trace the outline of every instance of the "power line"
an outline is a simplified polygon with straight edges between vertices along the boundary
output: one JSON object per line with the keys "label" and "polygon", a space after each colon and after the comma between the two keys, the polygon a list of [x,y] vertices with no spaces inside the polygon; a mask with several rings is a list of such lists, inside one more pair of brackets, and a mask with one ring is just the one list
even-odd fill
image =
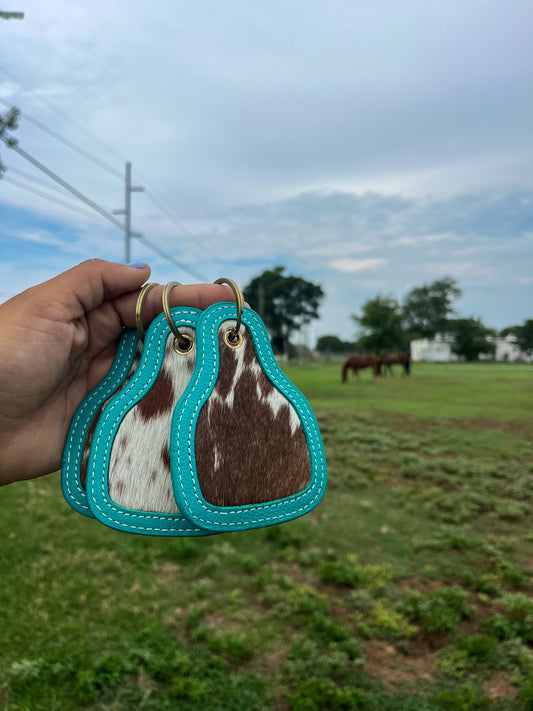
{"label": "power line", "polygon": [[67,191],[59,186],[42,179],[38,178],[31,174],[27,172],[10,165],[6,165],[7,173],[13,173],[30,181],[46,187],[51,190],[58,192],[63,195],[67,193]]}
{"label": "power line", "polygon": [[[94,214],[77,207],[72,204],[50,195],[44,192],[7,177],[3,177],[5,181],[39,196],[69,209],[80,214],[87,216],[103,224],[105,223]],[[173,257],[164,250],[159,247],[139,233],[132,233],[131,236],[137,239],[153,251],[161,256],[171,263],[192,275],[194,278],[199,279],[204,282],[208,281],[205,277],[187,266]]]}
{"label": "power line", "polygon": [[4,176],[2,180],[41,197],[49,201],[67,208],[73,211],[86,216],[101,223],[104,223],[93,213],[91,213],[75,206],[69,203],[30,186],[8,177]]}
{"label": "power line", "polygon": [[10,149],[15,151],[71,193],[80,200],[111,222],[122,229],[124,227],[120,221],[96,203],[72,186],[25,151],[15,144],[10,144],[4,139],[2,139]]}
{"label": "power line", "polygon": [[132,233],[131,237],[134,237],[158,254],[180,268],[187,272],[195,278],[200,279],[203,283],[208,281],[205,277],[189,267],[180,262],[165,251],[139,233]]}
{"label": "power line", "polygon": [[22,82],[17,77],[12,71],[0,65],[0,71],[14,81],[26,91],[27,93],[36,98],[43,104],[60,116],[67,122],[74,126],[78,130],[98,143],[107,151],[116,158],[121,161],[125,160],[114,149],[109,146],[100,138],[84,127],[73,120],[66,114],[56,107],[45,100]]}
{"label": "power line", "polygon": [[[122,179],[122,174],[92,154],[52,129],[48,128],[45,124],[35,119],[25,112],[21,112],[20,116],[30,123],[34,125],[68,147],[108,172]],[[0,97],[0,103],[7,107],[11,107],[11,103],[5,100]]]}
{"label": "power line", "polygon": [[[116,176],[122,178],[122,174],[92,154],[47,126],[25,113],[20,114],[25,119],[97,165]],[[26,92],[40,100],[43,104],[54,111],[66,121],[100,144],[103,148],[116,157],[123,160],[121,156],[94,134],[75,122],[68,116],[54,106],[37,95],[22,82],[9,70],[4,67],[0,66],[0,70],[23,88]],[[198,237],[192,234],[164,203],[161,198],[156,196],[153,191],[146,191],[146,195],[156,206],[180,231],[183,236],[188,237],[191,243],[198,249]],[[0,103],[8,107],[12,105],[0,97]],[[222,263],[217,257],[211,256],[214,261]]]}
{"label": "power line", "polygon": [[[182,234],[189,238],[189,240],[194,246],[198,248],[197,237],[188,230],[184,225],[163,203],[160,198],[156,198],[152,191],[145,190],[145,195],[160,211],[179,229]],[[212,260],[222,264],[223,261],[213,256]]]}
{"label": "power line", "polygon": [[[105,210],[71,186],[16,145],[10,147],[31,162],[83,202],[87,204],[106,219],[123,229],[123,225]],[[38,121],[24,114],[26,119],[87,158],[91,160],[101,167],[120,177],[123,175],[96,157]],[[122,160],[118,154],[98,137],[72,120],[71,118],[55,107],[47,102],[41,97],[37,96],[38,100],[80,131],[97,142],[111,154]],[[143,242],[151,249],[158,254],[195,277],[207,281],[204,277],[194,270],[187,267],[139,233],[130,234]],[[160,201],[152,194],[148,193],[149,198],[180,230],[192,240],[194,237]],[[26,86],[9,70],[4,67],[0,66],[0,70],[14,81],[32,96],[36,96],[34,92]],[[4,99],[0,100],[4,105],[11,106]],[[220,262],[217,258],[213,259]]]}
{"label": "power line", "polygon": [[[17,145],[11,145],[4,139],[2,139],[9,147],[34,165],[40,170],[57,182],[72,194],[115,225],[124,230],[124,225],[111,214],[61,178]],[[203,276],[180,262],[165,251],[139,233],[131,233],[131,236],[136,238],[145,244],[155,252],[177,266],[186,271],[194,277],[203,281],[207,281]],[[14,182],[10,178],[8,182]],[[49,195],[47,199],[52,199]]]}

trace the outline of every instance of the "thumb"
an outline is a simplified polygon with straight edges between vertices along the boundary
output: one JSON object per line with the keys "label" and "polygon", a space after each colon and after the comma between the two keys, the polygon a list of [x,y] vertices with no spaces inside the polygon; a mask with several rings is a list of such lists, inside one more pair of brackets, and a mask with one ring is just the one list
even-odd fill
{"label": "thumb", "polygon": [[50,280],[46,285],[50,290],[50,296],[55,295],[58,301],[70,309],[73,316],[78,317],[100,305],[105,301],[113,299],[121,295],[138,290],[148,278],[151,270],[147,264],[140,264],[128,265],[96,259],[91,259],[80,264]]}

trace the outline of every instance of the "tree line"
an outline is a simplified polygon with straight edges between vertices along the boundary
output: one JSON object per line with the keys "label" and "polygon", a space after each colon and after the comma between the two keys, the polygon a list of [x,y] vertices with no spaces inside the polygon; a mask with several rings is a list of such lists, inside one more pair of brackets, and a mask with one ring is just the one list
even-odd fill
{"label": "tree line", "polygon": [[[455,301],[463,294],[455,279],[448,276],[411,289],[401,303],[390,296],[379,295],[365,302],[358,313],[352,315],[358,337],[352,341],[345,341],[334,335],[326,335],[319,338],[316,345],[318,351],[331,353],[370,352],[380,355],[392,351],[408,351],[412,340],[423,338],[432,339],[439,333],[452,336],[451,350],[465,360],[477,360],[482,354],[493,355],[495,347],[490,338],[499,335],[513,334],[519,349],[530,356],[533,352],[533,319],[528,319],[521,325],[510,326],[499,333],[484,324],[481,319],[459,317],[455,310]],[[277,266],[253,278],[243,291],[246,300],[260,315],[269,331],[274,351],[291,355],[290,337],[304,325],[319,317],[318,309],[325,294],[321,286],[302,278],[285,274],[285,267]]]}
{"label": "tree line", "polygon": [[[520,350],[529,355],[533,354],[533,319],[528,319],[521,325],[510,326],[500,332],[485,325],[481,319],[460,317],[455,310],[455,301],[463,294],[456,281],[450,277],[443,278],[415,287],[409,291],[402,303],[391,297],[379,295],[366,301],[358,314],[352,315],[360,337],[354,342],[357,349],[381,354],[395,350],[408,351],[411,340],[422,339],[433,339],[439,334],[451,336],[451,350],[459,357],[469,361],[477,360],[482,355],[492,356],[496,348],[491,338],[512,333]],[[322,344],[318,343],[316,349],[321,350]]]}

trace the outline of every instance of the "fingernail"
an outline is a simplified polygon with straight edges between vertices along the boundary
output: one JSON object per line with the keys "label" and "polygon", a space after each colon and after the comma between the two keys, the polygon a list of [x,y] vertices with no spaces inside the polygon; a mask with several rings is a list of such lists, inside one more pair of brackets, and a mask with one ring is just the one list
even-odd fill
{"label": "fingernail", "polygon": [[146,267],[149,266],[145,263],[137,262],[133,263],[130,263],[126,266],[137,269],[141,269]]}

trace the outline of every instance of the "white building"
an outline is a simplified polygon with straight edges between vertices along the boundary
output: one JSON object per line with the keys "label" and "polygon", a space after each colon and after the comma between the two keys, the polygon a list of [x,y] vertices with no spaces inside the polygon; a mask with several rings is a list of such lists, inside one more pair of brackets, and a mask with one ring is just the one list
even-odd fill
{"label": "white building", "polygon": [[[453,337],[449,335],[436,334],[435,339],[419,339],[411,341],[410,345],[411,357],[412,361],[443,362],[457,361],[459,357],[452,352]],[[514,336],[510,334],[505,337],[488,337],[487,340],[495,345],[494,360],[498,361],[521,362],[533,362],[533,357],[527,355],[521,351],[516,344]],[[480,360],[493,360],[492,356],[487,354],[480,354]]]}
{"label": "white building", "polygon": [[413,361],[444,362],[457,361],[458,357],[452,352],[453,338],[447,335],[437,334],[435,339],[419,339],[411,341],[410,345],[411,359]]}

